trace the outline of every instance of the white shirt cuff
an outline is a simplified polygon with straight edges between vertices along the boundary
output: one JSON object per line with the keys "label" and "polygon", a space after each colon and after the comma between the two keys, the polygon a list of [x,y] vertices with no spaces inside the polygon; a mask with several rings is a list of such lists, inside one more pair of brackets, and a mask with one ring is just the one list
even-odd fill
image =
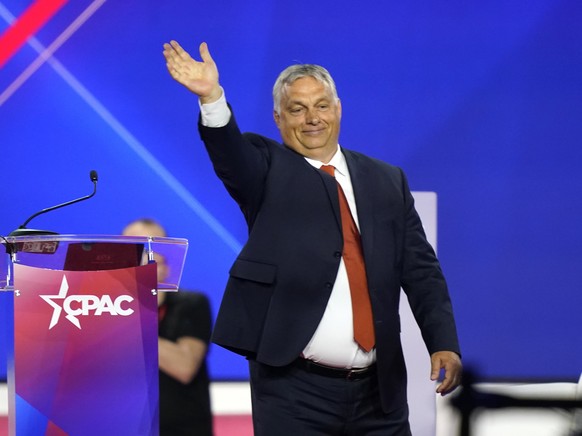
{"label": "white shirt cuff", "polygon": [[212,103],[206,104],[199,103],[202,125],[207,127],[216,128],[222,127],[228,124],[231,116],[231,112],[226,102],[225,94],[223,89],[221,97],[216,101]]}

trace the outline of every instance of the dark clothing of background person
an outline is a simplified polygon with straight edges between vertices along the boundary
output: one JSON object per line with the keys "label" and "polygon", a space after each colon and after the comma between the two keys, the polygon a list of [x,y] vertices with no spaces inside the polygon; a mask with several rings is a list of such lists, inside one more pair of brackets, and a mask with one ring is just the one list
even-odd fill
{"label": "dark clothing of background person", "polygon": [[[160,411],[160,436],[213,436],[211,407],[209,393],[209,381],[205,359],[193,380],[189,384],[184,384],[169,376],[163,372],[159,371]],[[174,341],[181,337],[186,336],[198,338],[208,344],[210,339],[211,331],[211,314],[209,302],[205,295],[199,292],[182,291],[178,292],[167,292],[164,302],[160,307],[159,337]]]}

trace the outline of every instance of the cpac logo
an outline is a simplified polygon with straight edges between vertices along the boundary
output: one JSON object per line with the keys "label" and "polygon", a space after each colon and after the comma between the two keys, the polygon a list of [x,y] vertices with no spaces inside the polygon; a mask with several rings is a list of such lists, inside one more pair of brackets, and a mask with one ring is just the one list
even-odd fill
{"label": "cpac logo", "polygon": [[[130,295],[123,295],[119,296],[114,300],[108,295],[104,295],[100,297],[93,295],[67,295],[69,289],[66,277],[64,275],[58,295],[40,295],[40,297],[48,303],[54,309],[50,323],[49,330],[53,328],[59,321],[63,309],[66,314],[65,318],[79,329],[81,328],[78,316],[89,316],[92,311],[94,316],[100,316],[105,313],[116,316],[128,316],[134,313],[133,309],[126,306],[134,300]],[[62,300],[59,305],[55,300]]]}

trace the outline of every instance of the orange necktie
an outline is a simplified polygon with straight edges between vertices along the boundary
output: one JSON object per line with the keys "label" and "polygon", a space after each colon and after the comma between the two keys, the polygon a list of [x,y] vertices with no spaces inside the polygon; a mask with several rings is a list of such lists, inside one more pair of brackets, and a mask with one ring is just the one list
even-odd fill
{"label": "orange necktie", "polygon": [[[342,256],[344,260],[347,273],[351,296],[354,328],[354,339],[362,349],[368,352],[374,347],[375,341],[373,321],[371,305],[365,269],[360,235],[350,210],[345,194],[339,183],[337,183],[342,225],[342,231],[344,243]],[[323,165],[321,169],[335,178],[335,167],[328,165]]]}

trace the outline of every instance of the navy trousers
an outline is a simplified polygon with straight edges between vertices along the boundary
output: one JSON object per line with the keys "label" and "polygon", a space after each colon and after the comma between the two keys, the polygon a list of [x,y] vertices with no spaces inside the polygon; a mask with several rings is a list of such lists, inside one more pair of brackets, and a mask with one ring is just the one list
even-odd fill
{"label": "navy trousers", "polygon": [[408,408],[406,404],[400,409],[385,413],[381,410],[377,379],[375,374],[363,379],[353,380],[329,377],[309,372],[293,365],[280,368],[271,367],[254,361],[249,361],[253,415],[254,436],[411,436],[408,418]]}

